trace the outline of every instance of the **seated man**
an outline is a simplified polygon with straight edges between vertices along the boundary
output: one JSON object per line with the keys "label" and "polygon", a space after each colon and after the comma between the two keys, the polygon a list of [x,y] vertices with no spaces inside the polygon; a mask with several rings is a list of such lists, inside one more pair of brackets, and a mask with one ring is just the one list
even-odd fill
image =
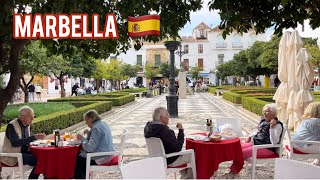
{"label": "seated man", "polygon": [[[106,123],[101,121],[101,118],[95,110],[90,110],[85,113],[83,117],[90,130],[84,130],[88,137],[84,138],[82,135],[78,134],[77,137],[78,140],[81,140],[82,148],[83,148],[80,153],[77,159],[76,164],[74,176],[75,179],[85,179],[86,167],[86,161],[87,153],[100,152],[110,152],[114,151],[114,147],[112,137],[111,131],[109,127]],[[104,164],[110,162],[114,156],[110,155],[112,156],[108,156],[94,157],[91,161],[91,165]]]}
{"label": "seated man", "polygon": [[[246,143],[242,144],[241,144],[243,156],[243,159],[248,159],[246,158],[252,157],[253,145],[274,144],[279,144],[280,142],[283,131],[283,125],[277,118],[277,105],[273,103],[274,104],[266,104],[263,108],[263,118],[260,122],[258,126],[257,131],[251,135],[246,139]],[[257,152],[257,156],[262,157],[267,157],[272,155],[276,152],[276,148],[268,148],[270,149],[264,148],[266,149],[258,149]],[[220,178],[237,178],[237,174],[240,172],[236,170],[236,169],[234,165],[231,166],[231,171],[228,173],[224,175]]]}
{"label": "seated man", "polygon": [[[32,135],[30,130],[30,126],[34,117],[34,110],[27,106],[22,106],[19,111],[19,117],[13,120],[7,125],[2,152],[7,153],[22,153],[23,164],[27,164],[32,166],[36,166],[36,158],[30,153],[28,149],[29,143],[37,139],[43,139],[47,136],[43,133]],[[5,164],[10,166],[14,166],[17,162],[17,158],[13,157],[2,157],[1,162]],[[40,175],[34,173],[34,167],[29,176],[29,179],[37,179]]]}
{"label": "seated man", "polygon": [[[166,109],[162,107],[159,107],[154,110],[153,117],[153,121],[148,122],[145,127],[144,130],[144,134],[145,138],[156,137],[156,138],[160,138],[162,140],[166,155],[167,154],[181,151],[184,141],[184,130],[181,123],[177,123],[176,127],[180,130],[179,131],[177,138],[175,135],[174,131],[172,130],[167,126],[169,122],[169,115]],[[167,164],[171,166],[177,166],[191,162],[190,161],[190,155],[183,155],[179,156],[176,156],[168,158],[167,159]],[[181,171],[181,178],[192,178],[192,172],[190,168],[189,169]]]}

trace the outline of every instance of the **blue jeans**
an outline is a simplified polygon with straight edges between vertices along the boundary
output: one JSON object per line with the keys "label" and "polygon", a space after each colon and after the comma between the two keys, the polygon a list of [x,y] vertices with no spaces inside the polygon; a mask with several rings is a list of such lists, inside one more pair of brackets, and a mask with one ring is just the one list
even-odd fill
{"label": "blue jeans", "polygon": [[28,92],[29,100],[29,101],[33,100],[34,102],[34,92]]}

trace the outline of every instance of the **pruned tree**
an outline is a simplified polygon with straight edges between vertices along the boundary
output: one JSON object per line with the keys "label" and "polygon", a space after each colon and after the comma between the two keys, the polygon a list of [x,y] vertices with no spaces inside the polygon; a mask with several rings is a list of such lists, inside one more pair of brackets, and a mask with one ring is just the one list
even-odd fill
{"label": "pruned tree", "polygon": [[[47,56],[47,52],[46,48],[42,46],[40,41],[32,41],[31,43],[27,45],[25,49],[24,48],[20,58],[20,68],[21,70],[20,81],[19,85],[23,92],[24,92],[25,96],[24,102],[27,103],[29,102],[28,89],[28,87],[34,78],[35,75],[49,75],[50,68],[52,67],[50,61]],[[25,78],[25,75],[30,75],[31,77],[29,81]]]}

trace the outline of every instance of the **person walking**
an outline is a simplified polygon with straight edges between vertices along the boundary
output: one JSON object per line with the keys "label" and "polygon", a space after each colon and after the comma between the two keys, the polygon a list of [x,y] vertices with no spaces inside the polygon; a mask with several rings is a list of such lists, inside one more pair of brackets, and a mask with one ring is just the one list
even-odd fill
{"label": "person walking", "polygon": [[34,101],[34,97],[35,87],[31,82],[29,86],[28,85],[28,89],[29,103],[31,100]]}
{"label": "person walking", "polygon": [[42,89],[40,85],[36,85],[35,90],[37,96],[37,100],[40,101],[41,101],[41,97]]}

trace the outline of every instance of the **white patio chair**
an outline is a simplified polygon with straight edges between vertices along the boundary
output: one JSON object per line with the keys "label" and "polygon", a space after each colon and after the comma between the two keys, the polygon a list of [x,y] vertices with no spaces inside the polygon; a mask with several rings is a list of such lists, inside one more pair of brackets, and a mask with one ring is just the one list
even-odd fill
{"label": "white patio chair", "polygon": [[5,133],[0,133],[0,157],[17,157],[18,161],[18,163],[14,166],[9,166],[0,162],[2,169],[1,173],[10,173],[12,178],[13,176],[14,178],[14,173],[15,173],[19,172],[20,176],[20,179],[25,179],[24,174],[24,172],[29,170],[33,168],[33,166],[27,165],[23,165],[22,153],[2,153],[2,149],[4,140]]}
{"label": "white patio chair", "polygon": [[[270,169],[269,163],[270,164],[274,164],[276,158],[281,158],[282,154],[283,146],[283,141],[287,128],[287,127],[284,123],[283,125],[283,131],[280,139],[280,143],[279,144],[271,145],[273,144],[255,145],[253,147],[253,152],[252,157],[250,157],[244,160],[246,161],[250,164],[251,164],[252,169],[251,172],[252,173],[251,176],[252,179],[255,179],[256,167],[257,162],[259,164],[267,163],[267,168]],[[277,148],[277,149],[276,153],[275,153],[269,157],[265,157],[263,158],[257,157],[257,150],[260,149],[264,149],[266,148]],[[247,172],[249,172],[248,166],[246,166]]]}
{"label": "white patio chair", "polygon": [[166,175],[165,164],[164,159],[161,157],[155,157],[151,158],[143,159],[131,162],[120,167],[122,179],[166,179]]}
{"label": "white patio chair", "polygon": [[311,159],[320,158],[320,153],[304,153],[297,150],[293,148],[293,144],[299,143],[300,144],[306,144],[319,145],[320,147],[320,141],[314,141],[296,140],[291,140],[291,136],[288,130],[287,129],[288,134],[287,136],[289,143],[289,144],[285,146],[285,150],[288,158],[291,159]]}
{"label": "white patio chair", "polygon": [[279,158],[275,160],[274,180],[275,179],[319,179],[320,177],[320,167],[318,166],[299,161],[294,160],[290,160],[282,158]]}
{"label": "white patio chair", "polygon": [[216,120],[216,124],[217,128],[218,128],[223,125],[226,124],[231,124],[232,128],[237,135],[239,137],[243,137],[243,134],[241,128],[241,119],[239,118],[227,117],[223,117],[225,118],[217,118]]}
{"label": "white patio chair", "polygon": [[176,173],[183,169],[192,168],[193,178],[194,179],[196,179],[196,168],[194,150],[192,149],[186,150],[182,150],[179,152],[167,154],[165,154],[165,152],[163,144],[160,138],[156,138],[152,137],[150,138],[146,138],[146,142],[149,155],[149,157],[163,157],[165,164],[167,164],[166,158],[187,154],[191,155],[190,156],[191,162],[184,165],[174,167],[168,166],[166,166],[166,175],[174,173],[176,179],[177,175]]}
{"label": "white patio chair", "polygon": [[[118,151],[110,152],[105,152],[89,153],[87,154],[86,169],[86,179],[93,178],[94,172],[105,172],[107,171],[120,172],[120,167],[122,166],[123,162],[123,151],[126,139],[127,139],[128,134],[128,130],[126,129],[124,129],[121,137],[121,141],[120,146]],[[92,156],[93,157],[102,156],[106,156],[104,155],[112,155],[114,156],[112,160],[108,163],[100,165],[92,165],[90,164]]]}

